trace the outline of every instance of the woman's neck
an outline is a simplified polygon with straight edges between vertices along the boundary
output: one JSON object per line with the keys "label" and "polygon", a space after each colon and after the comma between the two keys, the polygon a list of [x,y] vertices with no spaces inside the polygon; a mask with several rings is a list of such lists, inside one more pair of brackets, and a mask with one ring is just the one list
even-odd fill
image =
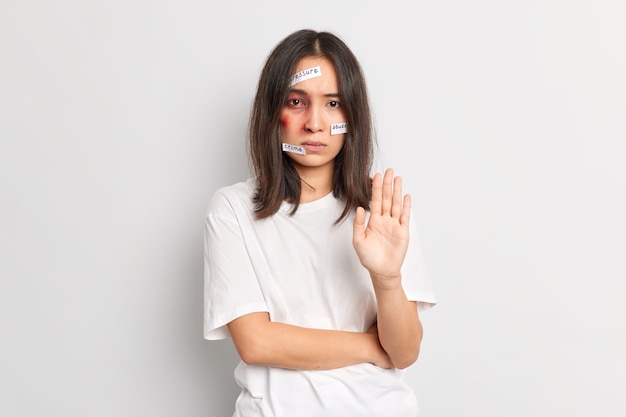
{"label": "woman's neck", "polygon": [[301,181],[301,190],[300,203],[305,203],[317,200],[325,196],[331,192],[333,188],[333,173],[332,168],[330,169],[319,170],[321,169],[312,170],[302,169],[298,170]]}

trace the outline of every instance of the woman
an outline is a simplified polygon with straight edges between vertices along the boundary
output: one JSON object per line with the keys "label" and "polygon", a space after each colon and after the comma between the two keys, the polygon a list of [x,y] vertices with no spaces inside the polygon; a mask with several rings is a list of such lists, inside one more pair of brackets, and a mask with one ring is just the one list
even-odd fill
{"label": "woman", "polygon": [[435,304],[416,234],[410,235],[410,196],[402,194],[402,180],[389,169],[372,177],[373,133],[364,77],[357,59],[342,40],[331,33],[300,30],[282,39],[269,56],[260,77],[249,126],[249,149],[255,176],[247,181],[217,190],[209,203],[205,224],[205,338],[210,340],[231,337],[242,360],[235,371],[235,378],[242,390],[236,404],[235,417],[262,416],[283,417],[330,416],[416,416],[418,406],[413,392],[404,380],[404,369],[417,360],[423,331],[418,312]]}

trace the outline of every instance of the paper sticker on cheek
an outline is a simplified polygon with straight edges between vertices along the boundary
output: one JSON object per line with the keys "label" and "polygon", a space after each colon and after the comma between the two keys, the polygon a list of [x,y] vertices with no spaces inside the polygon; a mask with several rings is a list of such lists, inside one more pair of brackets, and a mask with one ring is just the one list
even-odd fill
{"label": "paper sticker on cheek", "polygon": [[306,155],[306,150],[302,147],[297,146],[295,145],[291,145],[286,143],[282,143],[282,150],[285,152],[290,152],[303,155]]}
{"label": "paper sticker on cheek", "polygon": [[322,75],[320,65],[312,68],[302,70],[291,76],[290,87],[302,81],[312,78],[318,77]]}
{"label": "paper sticker on cheek", "polygon": [[339,123],[335,124],[331,124],[331,135],[334,135],[347,133],[347,123]]}

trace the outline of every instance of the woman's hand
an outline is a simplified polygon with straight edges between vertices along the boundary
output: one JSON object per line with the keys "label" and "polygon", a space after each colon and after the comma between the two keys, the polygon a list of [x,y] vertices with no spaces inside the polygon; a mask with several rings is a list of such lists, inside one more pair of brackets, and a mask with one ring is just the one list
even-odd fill
{"label": "woman's hand", "polygon": [[375,323],[368,329],[367,333],[375,336],[379,349],[377,353],[372,361],[373,364],[379,367],[387,369],[394,368],[394,365],[386,352],[380,344],[377,323]]}
{"label": "woman's hand", "polygon": [[370,273],[374,286],[389,290],[400,285],[401,277],[401,268],[407,251],[409,240],[409,227],[411,200],[409,195],[402,196],[402,177],[394,177],[393,169],[387,169],[383,178],[379,172],[375,174],[372,185],[372,200],[370,206],[370,216],[366,226],[366,211],[361,207],[357,208],[353,229],[353,245],[362,264]]}

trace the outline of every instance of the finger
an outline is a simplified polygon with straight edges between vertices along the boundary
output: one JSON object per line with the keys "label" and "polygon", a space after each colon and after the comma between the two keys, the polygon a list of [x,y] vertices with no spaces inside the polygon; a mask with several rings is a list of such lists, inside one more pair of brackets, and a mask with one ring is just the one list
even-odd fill
{"label": "finger", "polygon": [[362,240],[364,232],[365,218],[365,210],[361,207],[357,207],[355,217],[353,223],[353,244],[356,244]]}
{"label": "finger", "polygon": [[390,213],[392,205],[393,189],[393,169],[387,169],[384,174],[382,190],[382,214],[386,214]]}
{"label": "finger", "polygon": [[373,214],[380,214],[382,207],[382,178],[380,173],[376,173],[373,179],[372,184],[372,194],[370,208],[370,212]]}
{"label": "finger", "polygon": [[395,218],[400,218],[403,212],[402,186],[402,178],[398,176],[394,178],[393,185],[393,192],[391,212],[391,216]]}
{"label": "finger", "polygon": [[404,226],[405,224],[407,227],[410,221],[411,207],[411,196],[408,194],[404,196],[403,206],[403,210],[402,214],[400,218],[400,224]]}

